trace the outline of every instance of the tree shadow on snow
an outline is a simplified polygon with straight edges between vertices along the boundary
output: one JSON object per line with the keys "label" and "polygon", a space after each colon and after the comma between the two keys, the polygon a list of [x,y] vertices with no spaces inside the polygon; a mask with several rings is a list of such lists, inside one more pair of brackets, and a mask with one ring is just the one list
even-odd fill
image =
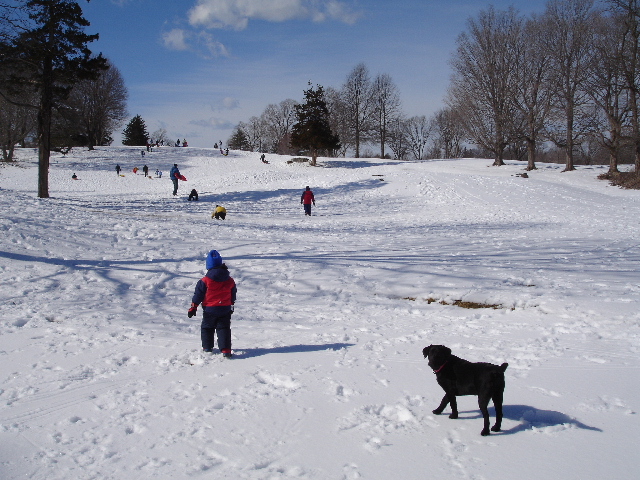
{"label": "tree shadow on snow", "polygon": [[336,351],[353,346],[356,344],[344,343],[331,343],[333,344],[315,345],[291,345],[266,348],[248,348],[242,349],[235,354],[236,357],[241,358],[251,358],[270,354],[289,353],[305,353],[331,350],[332,351]]}

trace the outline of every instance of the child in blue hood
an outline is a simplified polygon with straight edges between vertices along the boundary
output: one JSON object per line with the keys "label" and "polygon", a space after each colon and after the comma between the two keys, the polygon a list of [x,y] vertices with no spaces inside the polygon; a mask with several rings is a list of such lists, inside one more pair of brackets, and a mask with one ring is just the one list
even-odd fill
{"label": "child in blue hood", "polygon": [[211,250],[207,256],[206,261],[207,274],[197,283],[188,314],[189,319],[197,314],[197,307],[202,303],[203,317],[201,328],[201,339],[204,352],[212,352],[214,345],[214,333],[217,334],[218,347],[225,358],[232,358],[230,321],[236,298],[236,285],[220,255],[216,250]]}

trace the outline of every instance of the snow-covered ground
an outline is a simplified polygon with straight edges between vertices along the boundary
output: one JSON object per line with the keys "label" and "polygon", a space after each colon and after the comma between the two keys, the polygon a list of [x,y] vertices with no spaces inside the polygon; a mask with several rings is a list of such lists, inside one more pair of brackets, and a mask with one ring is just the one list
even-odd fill
{"label": "snow-covered ground", "polygon": [[[255,154],[188,148],[163,148],[141,157],[139,148],[111,147],[53,157],[50,174],[50,199],[37,199],[35,151],[20,151],[20,164],[0,167],[0,469],[1,479],[432,479],[632,479],[640,472],[640,221],[640,192],[619,189],[595,178],[604,169],[586,166],[565,174],[560,165],[545,165],[521,179],[522,162],[491,168],[487,160],[402,162],[367,159],[320,159],[319,167],[287,162],[288,157],[268,156],[268,166]],[[475,397],[459,398],[460,419],[432,414],[443,394],[420,351],[429,344],[443,344],[468,361],[507,362],[503,432],[481,438],[482,422]],[[205,272],[204,256],[214,247],[221,253],[238,285],[238,299],[232,323],[234,360],[200,352],[199,318],[186,318],[195,283]],[[299,198],[306,184],[316,193],[314,216],[304,217]],[[174,198],[168,172],[174,162],[188,179]],[[499,308],[466,309],[428,299],[499,304]],[[144,164],[165,171],[161,180],[131,173]],[[228,208],[225,222],[210,219],[216,203]],[[200,202],[186,201],[191,187],[200,191]],[[122,165],[124,177],[116,176],[115,163]]]}

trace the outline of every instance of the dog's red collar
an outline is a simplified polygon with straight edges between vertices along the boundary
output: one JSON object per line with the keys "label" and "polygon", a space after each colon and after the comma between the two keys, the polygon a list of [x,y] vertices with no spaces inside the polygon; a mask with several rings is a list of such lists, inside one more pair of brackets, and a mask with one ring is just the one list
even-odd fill
{"label": "dog's red collar", "polygon": [[434,368],[433,373],[435,374],[439,373],[447,364],[448,363],[448,359],[443,365],[436,370]]}

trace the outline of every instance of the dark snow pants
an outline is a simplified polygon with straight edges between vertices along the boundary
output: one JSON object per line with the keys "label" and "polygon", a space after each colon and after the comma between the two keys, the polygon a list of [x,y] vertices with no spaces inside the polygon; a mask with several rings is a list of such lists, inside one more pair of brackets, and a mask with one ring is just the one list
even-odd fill
{"label": "dark snow pants", "polygon": [[210,350],[214,348],[214,334],[217,334],[217,341],[219,350],[223,353],[231,353],[231,331],[230,327],[231,317],[231,313],[220,315],[213,314],[205,311],[203,314],[203,318],[201,326],[201,337],[203,350]]}

